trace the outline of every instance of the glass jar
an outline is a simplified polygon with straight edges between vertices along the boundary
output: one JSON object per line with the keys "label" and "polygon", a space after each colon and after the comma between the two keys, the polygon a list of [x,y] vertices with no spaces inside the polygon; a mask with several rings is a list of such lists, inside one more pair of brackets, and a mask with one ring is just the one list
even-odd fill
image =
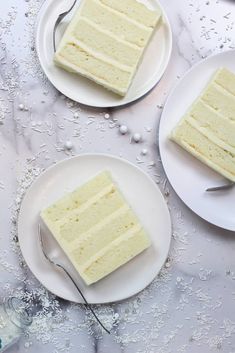
{"label": "glass jar", "polygon": [[23,301],[14,297],[12,297],[4,301],[4,303],[0,304],[0,353],[4,352],[8,348],[16,342],[17,342],[20,337],[24,332],[32,323],[32,318],[28,314]]}

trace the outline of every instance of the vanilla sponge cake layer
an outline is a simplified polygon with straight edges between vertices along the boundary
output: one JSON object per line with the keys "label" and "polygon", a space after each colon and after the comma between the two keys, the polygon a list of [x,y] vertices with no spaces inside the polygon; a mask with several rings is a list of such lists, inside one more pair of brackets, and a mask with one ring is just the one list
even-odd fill
{"label": "vanilla sponge cake layer", "polygon": [[212,141],[206,136],[193,126],[188,121],[184,121],[179,127],[177,132],[173,133],[172,138],[185,149],[200,160],[227,178],[231,180],[235,181],[235,159],[231,153],[225,150]]}
{"label": "vanilla sponge cake layer", "polygon": [[60,236],[66,243],[78,237],[82,234],[86,232],[93,226],[119,208],[124,204],[123,196],[113,187],[103,195],[99,197],[95,200],[85,209],[80,211],[79,209],[75,211],[66,218],[60,226]]}
{"label": "vanilla sponge cake layer", "polygon": [[[146,47],[155,28],[161,17],[161,10],[153,11],[149,9],[144,5],[135,0],[128,0],[127,2],[116,0],[109,1],[95,0],[83,0],[63,36],[54,57],[54,61],[56,65],[68,71],[82,75],[89,79],[122,96],[126,94],[131,84]],[[140,20],[141,14],[142,10],[142,20]]]}
{"label": "vanilla sponge cake layer", "polygon": [[[117,65],[122,64],[129,66],[132,65],[136,66],[140,57],[142,53],[142,49],[130,43],[119,38],[114,37],[108,30],[102,29],[94,23],[86,18],[85,17],[81,17],[74,30],[74,37],[78,40],[85,44],[90,48],[104,55],[108,58],[111,58],[115,60]],[[97,41],[97,30],[99,33],[99,38]],[[128,57],[126,54],[128,51]]]}
{"label": "vanilla sponge cake layer", "polygon": [[[128,256],[123,253],[123,257],[120,252],[123,247],[123,241],[126,244],[133,243],[130,241],[126,242],[130,235],[135,239],[136,245],[136,249],[140,252],[147,248],[150,244],[149,238],[135,214],[128,204],[108,172],[102,172],[85,184],[47,208],[41,212],[41,217],[44,222],[69,258],[86,283],[90,284],[97,281],[111,272],[131,259],[138,252],[128,247]],[[93,273],[97,265],[97,278]],[[116,250],[119,254],[117,258],[116,254]],[[77,204],[73,203],[76,199]]]}
{"label": "vanilla sponge cake layer", "polygon": [[89,199],[93,197],[102,190],[111,184],[112,184],[112,180],[109,173],[105,171],[101,173],[96,177],[92,179],[83,185],[72,192],[63,197],[51,206],[42,211],[41,216],[49,222],[56,222],[61,220],[68,215],[69,212],[77,208],[86,203]]}
{"label": "vanilla sponge cake layer", "polygon": [[109,6],[109,7],[114,9],[134,20],[141,24],[142,24],[148,27],[154,28],[159,20],[161,16],[161,11],[152,11],[150,10],[143,4],[134,0],[99,0],[104,4]]}
{"label": "vanilla sponge cake layer", "polygon": [[152,33],[152,29],[148,27],[144,26],[137,22],[132,20],[126,16],[119,12],[115,11],[107,6],[105,6],[98,0],[86,0],[84,4],[81,9],[81,15],[90,19],[95,23],[99,25],[102,29],[106,29],[119,38],[121,38],[139,47],[144,47],[148,42]]}
{"label": "vanilla sponge cake layer", "polygon": [[[115,271],[119,267],[129,261],[134,257],[150,246],[150,241],[146,236],[144,231],[137,226],[120,237],[104,248],[95,256],[83,266],[82,267],[81,272],[82,276],[86,279],[87,284],[91,284],[102,278],[106,276],[111,272]],[[112,261],[109,260],[112,258]],[[106,265],[109,264],[109,267]]]}
{"label": "vanilla sponge cake layer", "polygon": [[209,86],[205,91],[202,97],[202,100],[206,103],[224,116],[230,119],[235,121],[235,96],[222,87],[213,82]]}
{"label": "vanilla sponge cake layer", "polygon": [[189,118],[194,119],[199,123],[200,127],[205,129],[209,135],[214,136],[226,143],[228,148],[230,147],[235,148],[235,123],[229,119],[225,117],[220,113],[212,108],[201,100],[198,100],[196,104],[192,106],[189,116]]}
{"label": "vanilla sponge cake layer", "polygon": [[[85,76],[93,80],[98,79],[103,82],[103,83],[107,88],[116,87],[118,86],[118,92],[124,93],[127,85],[129,85],[133,73],[123,68],[118,67],[111,63],[103,60],[96,56],[87,48],[82,47],[74,43],[72,44],[68,44],[63,47],[60,52],[59,57],[60,62],[57,63],[63,67],[68,68],[72,71],[79,72]],[[79,60],[79,67],[77,67],[77,63]]]}
{"label": "vanilla sponge cake layer", "polygon": [[[74,237],[78,238],[81,234],[88,230],[96,221],[100,217],[104,217],[110,214],[110,212],[116,207],[120,207],[123,203],[123,199],[121,194],[114,191],[114,184],[112,183],[100,191],[95,195],[87,200],[87,202],[80,206],[67,213],[64,217],[55,222],[48,222],[48,226],[52,233],[55,234],[58,239],[66,243],[73,241]],[[103,204],[101,209],[100,207],[101,203]]]}
{"label": "vanilla sponge cake layer", "polygon": [[221,68],[216,74],[214,79],[216,83],[223,87],[224,88],[229,92],[234,95],[235,95],[235,74],[225,68]]}
{"label": "vanilla sponge cake layer", "polygon": [[217,71],[208,85],[197,100],[192,105],[176,127],[172,132],[171,139],[177,143],[186,150],[216,171],[231,181],[235,181],[235,96],[234,92],[235,82],[235,75],[225,68],[222,68]]}
{"label": "vanilla sponge cake layer", "polygon": [[107,217],[102,220],[88,230],[85,234],[80,236],[70,243],[68,244],[68,248],[71,252],[71,256],[77,264],[81,265],[86,262],[89,256],[93,256],[99,251],[106,246],[106,244],[118,238],[125,232],[132,228],[136,224],[138,223],[138,219],[128,205],[124,205],[116,211],[112,213]]}

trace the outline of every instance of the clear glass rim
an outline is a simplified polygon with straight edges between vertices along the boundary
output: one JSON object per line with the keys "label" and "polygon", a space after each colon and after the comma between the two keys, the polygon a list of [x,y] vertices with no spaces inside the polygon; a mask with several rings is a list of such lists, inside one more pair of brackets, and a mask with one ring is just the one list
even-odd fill
{"label": "clear glass rim", "polygon": [[25,303],[20,299],[16,297],[11,297],[9,298],[4,300],[4,307],[7,314],[9,318],[14,324],[20,328],[24,325],[26,327],[31,325],[32,321],[32,317],[28,314],[27,310],[25,307]]}

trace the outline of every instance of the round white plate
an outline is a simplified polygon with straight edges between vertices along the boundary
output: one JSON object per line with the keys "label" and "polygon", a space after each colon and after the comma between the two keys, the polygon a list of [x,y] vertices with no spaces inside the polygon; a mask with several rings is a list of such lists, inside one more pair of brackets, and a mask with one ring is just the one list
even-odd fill
{"label": "round white plate", "polygon": [[161,118],[159,134],[159,140],[161,157],[164,168],[168,178],[172,186],[178,195],[188,207],[201,217],[211,223],[225,229],[235,231],[234,201],[235,199],[235,188],[225,191],[211,193],[205,192],[206,188],[226,184],[227,182],[224,178],[202,163],[185,151],[175,143],[169,140],[168,136],[189,107],[198,96],[206,85],[213,74],[219,67],[226,67],[235,73],[235,51],[233,50],[212,56],[193,67],[179,82],[168,98]]}
{"label": "round white plate", "polygon": [[157,276],[167,257],[171,238],[171,223],[168,209],[161,193],[158,188],[148,175],[132,164],[119,158],[100,154],[85,154],[61,162],[50,168],[38,178],[27,192],[22,204],[19,216],[18,231],[20,246],[26,262],[33,273],[48,290],[60,297],[75,302],[82,303],[81,299],[73,285],[64,275],[51,266],[43,257],[38,239],[37,228],[39,221],[39,214],[42,209],[48,206],[69,191],[71,191],[104,169],[109,170],[132,207],[139,217],[141,222],[151,237],[152,244],[150,248],[105,278],[93,285],[86,286],[77,273],[51,235],[47,233],[47,239],[54,248],[56,253],[60,253],[61,258],[76,279],[86,298],[91,303],[103,303],[119,301],[134,295],[146,287]]}
{"label": "round white plate", "polygon": [[[36,48],[41,65],[47,77],[56,88],[66,96],[80,103],[96,107],[113,107],[123,105],[131,102],[143,96],[157,84],[165,71],[170,58],[172,47],[172,35],[170,25],[166,14],[162,8],[163,18],[163,24],[157,29],[152,38],[144,55],[143,60],[139,67],[132,84],[127,94],[124,98],[112,93],[91,81],[79,75],[70,73],[62,69],[55,66],[53,62],[53,53],[52,36],[54,24],[59,14],[67,10],[69,7],[70,2],[63,0],[48,0],[44,2],[39,15],[36,34]],[[77,10],[75,9],[62,22],[57,31],[57,36],[58,42],[64,32],[66,27],[71,19],[73,12]],[[161,7],[157,0],[144,0],[143,2],[152,8]],[[80,1],[78,0],[78,7]]]}

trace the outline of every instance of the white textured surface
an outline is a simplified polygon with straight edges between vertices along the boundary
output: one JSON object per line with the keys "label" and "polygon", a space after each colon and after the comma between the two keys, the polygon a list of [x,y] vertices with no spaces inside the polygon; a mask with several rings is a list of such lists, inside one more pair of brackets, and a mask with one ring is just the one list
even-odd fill
{"label": "white textured surface", "polygon": [[[234,47],[234,28],[235,6],[233,1],[224,0],[214,1],[199,0],[195,1],[185,0],[177,1],[161,0],[162,4],[170,18],[174,34],[174,49],[170,65],[159,85],[144,99],[128,107],[118,110],[95,110],[76,105],[56,92],[43,76],[36,57],[33,38],[36,12],[42,1],[8,0],[1,3],[0,39],[1,79],[0,121],[4,121],[0,128],[0,163],[1,167],[0,184],[1,209],[0,228],[0,267],[1,297],[13,290],[22,289],[25,297],[37,303],[38,313],[28,338],[22,339],[20,344],[11,349],[10,353],[45,353],[49,352],[90,353],[96,352],[103,353],[179,353],[218,352],[233,353],[235,349],[235,259],[235,240],[234,233],[221,230],[203,221],[185,207],[166,182],[159,156],[156,139],[162,106],[170,89],[189,68],[203,57]],[[97,308],[99,314],[113,329],[112,336],[102,335],[88,313],[81,307],[57,301],[45,292],[23,263],[19,266],[18,251],[11,240],[15,233],[14,199],[18,208],[20,199],[31,179],[56,160],[61,160],[72,154],[95,151],[119,154],[143,168],[157,182],[167,198],[172,216],[174,232],[170,258],[158,279],[142,294],[123,303]],[[130,137],[137,131],[144,136],[141,144],[130,143]],[[129,128],[130,134],[120,135],[118,128],[121,123]],[[74,146],[71,152],[64,150],[64,142],[71,140]],[[143,148],[149,149],[146,156],[140,155]],[[24,104],[25,110],[19,110],[19,104]],[[184,184],[191,182],[182,178]],[[103,117],[109,113],[109,120]]]}

